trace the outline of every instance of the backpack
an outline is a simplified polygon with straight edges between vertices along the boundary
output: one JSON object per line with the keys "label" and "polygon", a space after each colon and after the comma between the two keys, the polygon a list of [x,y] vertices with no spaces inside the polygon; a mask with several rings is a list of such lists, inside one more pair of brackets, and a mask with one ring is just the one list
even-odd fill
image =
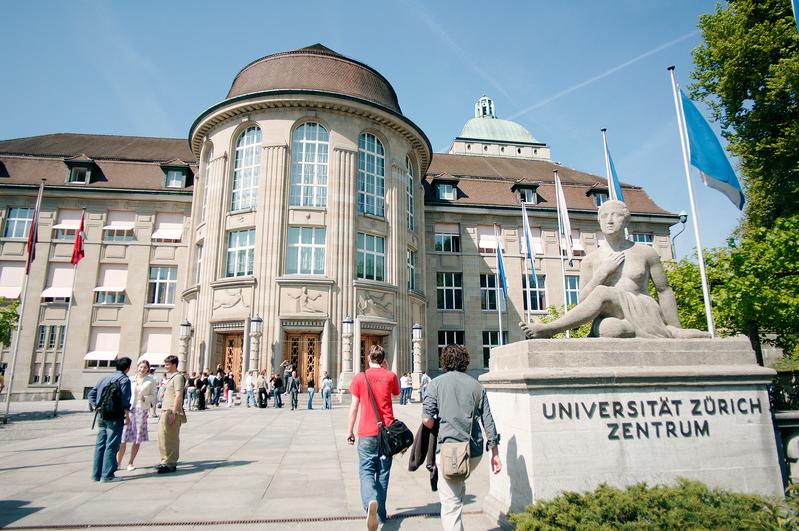
{"label": "backpack", "polygon": [[119,378],[108,383],[103,389],[97,408],[103,419],[108,420],[119,420],[123,418],[125,409],[122,396],[122,391]]}

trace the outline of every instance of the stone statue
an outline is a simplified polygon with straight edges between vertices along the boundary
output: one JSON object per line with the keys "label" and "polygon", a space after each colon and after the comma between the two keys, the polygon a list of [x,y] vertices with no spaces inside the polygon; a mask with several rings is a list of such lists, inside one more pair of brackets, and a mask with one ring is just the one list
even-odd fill
{"label": "stone statue", "polygon": [[[534,322],[519,324],[528,339],[553,337],[556,333],[575,328],[584,323],[593,321],[590,335],[594,337],[691,338],[710,337],[706,331],[680,328],[675,296],[667,280],[659,256],[651,246],[631,242],[625,238],[625,231],[630,219],[630,211],[622,201],[610,200],[602,204],[598,212],[598,221],[608,243],[588,255],[582,262],[580,277],[580,303],[557,320],[547,323]],[[651,297],[648,291],[648,285],[650,278],[658,291],[658,301]]]}

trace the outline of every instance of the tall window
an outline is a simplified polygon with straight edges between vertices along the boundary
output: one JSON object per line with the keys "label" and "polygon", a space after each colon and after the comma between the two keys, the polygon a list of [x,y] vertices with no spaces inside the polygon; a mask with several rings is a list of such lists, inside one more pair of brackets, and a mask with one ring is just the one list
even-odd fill
{"label": "tall window", "polygon": [[528,309],[528,290],[529,292],[529,298],[531,302],[533,311],[546,311],[546,287],[545,283],[546,279],[546,275],[536,275],[537,280],[537,284],[532,280],[532,275],[523,276],[523,307],[525,311]]}
{"label": "tall window", "polygon": [[260,168],[261,144],[261,132],[260,128],[253,126],[242,132],[236,143],[232,189],[231,206],[232,211],[255,208]]}
{"label": "tall window", "polygon": [[575,275],[565,275],[566,295],[567,305],[575,305],[579,303],[579,276]]}
{"label": "tall window", "polygon": [[286,274],[325,275],[325,255],[326,229],[318,227],[288,227],[288,244]]}
{"label": "tall window", "polygon": [[151,266],[149,271],[148,294],[148,304],[167,305],[171,305],[175,303],[177,268],[175,267]]}
{"label": "tall window", "polygon": [[233,231],[228,232],[228,237],[226,269],[226,276],[230,277],[249,276],[253,275],[254,267],[255,233],[255,229],[247,229],[243,230]]}
{"label": "tall window", "polygon": [[414,230],[415,226],[414,184],[415,175],[414,166],[410,158],[406,156],[405,162],[406,166],[406,188],[407,210],[407,228],[410,230]]}
{"label": "tall window", "polygon": [[464,345],[464,331],[460,330],[438,330],[438,342],[437,346],[439,355],[444,347],[451,344],[458,345]]}
{"label": "tall window", "polygon": [[[497,284],[497,276],[492,273],[488,274],[480,274],[480,292],[481,310],[497,310]],[[505,304],[504,300],[500,295],[500,307],[503,312],[505,309]]]}
{"label": "tall window", "polygon": [[292,165],[290,197],[290,205],[299,206],[326,207],[328,172],[328,147],[329,135],[327,130],[321,124],[310,122],[299,126],[294,130],[292,142]]}
{"label": "tall window", "polygon": [[[490,352],[491,348],[500,345],[499,338],[499,331],[482,331],[482,348],[484,369],[489,367]],[[508,344],[508,331],[502,331],[502,344]]]}
{"label": "tall window", "polygon": [[633,232],[632,238],[633,242],[640,243],[652,246],[653,244],[653,234],[651,233]]}
{"label": "tall window", "polygon": [[33,208],[9,208],[5,224],[3,235],[4,238],[27,238],[33,218]]}
{"label": "tall window", "polygon": [[477,245],[479,253],[488,254],[497,254],[497,237],[499,236],[499,241],[501,246],[501,230],[498,226],[495,232],[495,227],[490,225],[482,225],[477,227],[477,232],[478,240]]}
{"label": "tall window", "polygon": [[202,273],[203,255],[204,248],[203,244],[198,244],[196,247],[196,255],[195,278],[195,284],[199,284],[201,280]]}
{"label": "tall window", "polygon": [[463,310],[463,304],[462,273],[437,273],[437,308],[441,310]]}
{"label": "tall window", "polygon": [[126,241],[132,241],[135,237],[134,231],[135,225],[135,213],[131,211],[125,211],[109,210],[106,217],[106,225],[103,226],[103,241],[107,242]]}
{"label": "tall window", "polygon": [[417,253],[409,249],[407,251],[408,286],[408,290],[416,290],[416,279],[417,257]]}
{"label": "tall window", "polygon": [[456,224],[438,224],[435,226],[434,241],[434,250],[440,252],[460,253],[460,237],[459,226]]}
{"label": "tall window", "polygon": [[371,133],[362,133],[359,138],[358,194],[358,204],[359,212],[382,217],[384,213],[385,161],[383,144]]}
{"label": "tall window", "polygon": [[211,168],[211,163],[213,156],[213,148],[209,148],[206,158],[202,183],[203,189],[203,194],[201,210],[201,223],[206,220],[210,186]]}
{"label": "tall window", "polygon": [[29,383],[34,384],[49,384],[57,382],[59,369],[58,360],[64,347],[65,335],[65,325],[48,325],[40,324],[38,330],[36,346],[33,356],[32,363],[32,368]]}
{"label": "tall window", "polygon": [[357,278],[384,281],[385,242],[383,237],[361,233],[357,234]]}

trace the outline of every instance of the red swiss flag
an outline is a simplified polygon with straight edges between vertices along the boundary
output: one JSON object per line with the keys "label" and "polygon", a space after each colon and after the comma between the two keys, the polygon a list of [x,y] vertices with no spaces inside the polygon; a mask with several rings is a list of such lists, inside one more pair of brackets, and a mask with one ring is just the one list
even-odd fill
{"label": "red swiss flag", "polygon": [[76,233],[71,260],[71,264],[77,265],[80,260],[83,259],[85,254],[84,249],[84,241],[85,237],[84,230],[84,225],[85,209],[82,214],[79,228]]}

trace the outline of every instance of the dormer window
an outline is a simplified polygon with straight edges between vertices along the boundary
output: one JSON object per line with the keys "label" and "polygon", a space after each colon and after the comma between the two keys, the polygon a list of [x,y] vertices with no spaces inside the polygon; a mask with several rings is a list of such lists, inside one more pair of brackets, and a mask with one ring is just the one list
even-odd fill
{"label": "dormer window", "polygon": [[437,185],[438,199],[441,200],[452,201],[456,200],[457,193],[457,189],[455,184],[451,183],[441,183]]}
{"label": "dormer window", "polygon": [[596,191],[596,190],[592,192],[594,203],[597,209],[605,202],[609,200],[609,196],[608,192],[604,191]]}
{"label": "dormer window", "polygon": [[517,183],[512,186],[511,190],[518,193],[520,202],[530,205],[537,205],[540,201],[540,197],[537,192],[537,185],[532,185],[523,182],[521,183]]}
{"label": "dormer window", "polygon": [[160,165],[165,174],[164,185],[165,188],[184,188],[186,185],[186,179],[188,171],[188,164],[179,159],[174,159]]}
{"label": "dormer window", "polygon": [[92,159],[82,154],[65,160],[68,170],[65,182],[69,184],[89,184],[91,181],[92,168],[94,164]]}

